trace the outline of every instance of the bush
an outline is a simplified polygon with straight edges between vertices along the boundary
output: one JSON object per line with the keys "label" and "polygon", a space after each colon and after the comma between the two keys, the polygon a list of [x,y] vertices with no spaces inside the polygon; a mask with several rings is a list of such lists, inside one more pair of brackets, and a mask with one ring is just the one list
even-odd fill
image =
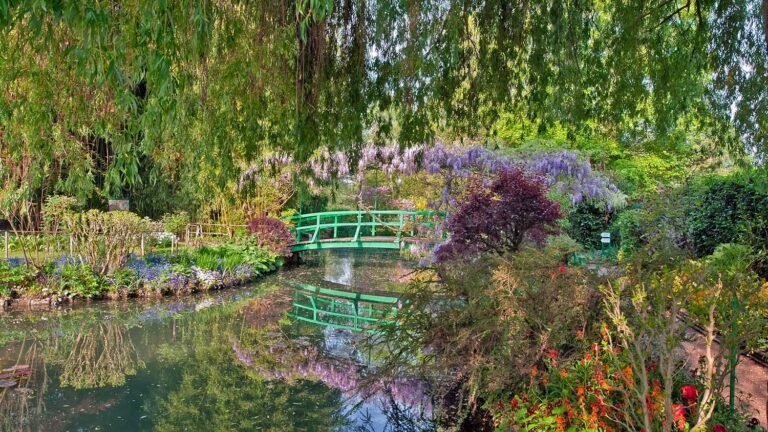
{"label": "bush", "polygon": [[716,176],[704,178],[687,191],[690,203],[687,207],[686,217],[688,242],[696,256],[702,257],[712,254],[719,245],[736,242],[745,244],[751,247],[756,258],[753,267],[762,277],[768,277],[768,177],[762,170],[736,173],[726,177]]}
{"label": "bush", "polygon": [[66,264],[61,269],[61,273],[59,277],[59,292],[69,297],[73,297],[77,295],[87,298],[92,298],[98,296],[104,291],[105,283],[89,264]]}
{"label": "bush", "polygon": [[621,254],[625,256],[629,255],[640,247],[643,242],[642,237],[644,233],[643,223],[648,217],[647,211],[640,209],[628,209],[620,212],[616,215],[609,229],[613,236],[612,241],[618,244],[620,247]]}
{"label": "bush", "polygon": [[195,262],[196,266],[202,269],[206,270],[215,271],[219,270],[220,255],[224,255],[213,249],[206,248],[202,248],[195,252]]}
{"label": "bush", "polygon": [[64,218],[66,229],[73,237],[76,254],[80,256],[82,261],[90,263],[98,274],[103,275],[110,274],[125,265],[129,258],[129,253],[140,244],[141,235],[148,231],[148,221],[140,218],[133,213],[122,211],[103,212],[98,210],[91,210],[81,213],[69,213]]}
{"label": "bush", "polygon": [[459,257],[470,259],[484,253],[502,254],[516,251],[526,238],[541,238],[554,229],[554,225],[560,217],[560,209],[558,203],[547,198],[545,188],[541,182],[528,176],[518,169],[509,169],[499,173],[496,179],[488,186],[479,181],[475,181],[470,185],[467,199],[449,219],[446,224],[446,228],[450,235],[449,240],[436,251],[436,260],[443,261]]}
{"label": "bush", "polygon": [[252,219],[248,223],[248,231],[257,247],[264,249],[277,255],[287,257],[291,256],[290,245],[294,243],[295,239],[293,234],[285,223],[278,219],[269,217],[257,217]]}
{"label": "bush", "polygon": [[172,233],[179,238],[183,237],[186,231],[186,226],[190,223],[190,219],[188,213],[184,211],[178,211],[178,212],[166,214],[162,217],[161,222],[166,232]]}
{"label": "bush", "polygon": [[607,231],[611,218],[611,214],[598,206],[586,202],[582,202],[574,207],[569,213],[567,218],[568,224],[567,233],[571,237],[589,249],[600,249],[601,243],[601,233]]}
{"label": "bush", "polygon": [[10,297],[12,293],[22,291],[33,284],[36,272],[31,267],[24,265],[13,265],[7,261],[0,261],[0,297]]}
{"label": "bush", "polygon": [[751,219],[755,212],[754,203],[757,197],[756,192],[747,179],[740,175],[725,177],[711,177],[704,179],[700,185],[696,185],[689,190],[693,197],[693,201],[688,213],[688,235],[695,253],[699,257],[710,255],[718,245],[738,241],[744,222]]}

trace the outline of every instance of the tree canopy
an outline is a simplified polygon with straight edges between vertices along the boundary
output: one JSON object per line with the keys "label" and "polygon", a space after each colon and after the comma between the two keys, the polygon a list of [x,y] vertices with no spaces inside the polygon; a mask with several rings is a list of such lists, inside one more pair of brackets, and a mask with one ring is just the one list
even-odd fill
{"label": "tree canopy", "polygon": [[650,137],[661,139],[677,132],[705,133],[721,149],[763,154],[768,147],[766,44],[761,3],[755,0],[641,0],[601,1],[415,0],[387,2],[361,0],[177,1],[119,1],[0,0],[0,159],[5,170],[28,162],[33,186],[88,196],[131,195],[144,214],[153,214],[158,189],[177,200],[190,199],[189,189],[204,189],[212,196],[234,183],[245,165],[266,148],[283,150],[305,161],[320,145],[354,154],[363,142],[398,142],[401,146],[429,142],[437,136],[455,139],[496,137],[500,118],[511,113],[543,130],[556,124],[575,134],[597,127],[625,145]]}

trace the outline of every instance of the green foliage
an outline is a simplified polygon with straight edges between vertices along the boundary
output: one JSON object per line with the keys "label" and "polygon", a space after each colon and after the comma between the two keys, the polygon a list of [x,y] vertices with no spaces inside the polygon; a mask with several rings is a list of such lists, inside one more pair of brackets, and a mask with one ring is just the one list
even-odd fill
{"label": "green foliage", "polygon": [[25,289],[31,286],[37,273],[34,269],[24,265],[14,266],[3,259],[0,263],[0,297],[10,297],[13,292],[23,291]]}
{"label": "green foliage", "polygon": [[94,270],[89,264],[66,264],[61,269],[61,273],[58,279],[58,289],[61,294],[71,297],[78,295],[87,298],[92,298],[100,295],[106,287],[106,283]]}
{"label": "green foliage", "polygon": [[132,250],[139,246],[142,235],[148,232],[148,221],[130,212],[120,211],[103,212],[98,210],[90,210],[86,212],[68,213],[64,216],[65,229],[72,237],[76,254],[94,265],[94,270],[101,275],[110,274],[125,265]]}
{"label": "green foliage", "polygon": [[183,237],[186,231],[186,226],[190,223],[190,219],[188,213],[184,211],[178,211],[176,212],[163,215],[161,222],[165,231],[172,233],[178,237]]}
{"label": "green foliage", "polygon": [[738,239],[743,222],[749,219],[755,210],[753,205],[755,191],[740,175],[725,177],[713,177],[705,178],[700,185],[695,185],[691,190],[694,200],[689,211],[688,222],[688,234],[691,240],[695,253],[701,257],[711,254],[719,244],[734,242]]}
{"label": "green foliage", "polygon": [[207,248],[201,248],[195,252],[195,262],[196,266],[205,270],[215,271],[220,269],[220,256],[222,255],[219,250],[214,250]]}
{"label": "green foliage", "polygon": [[586,202],[577,205],[569,211],[567,218],[567,230],[568,235],[586,247],[592,249],[599,249],[601,245],[600,242],[600,234],[606,230],[610,223],[611,213],[596,205]]}
{"label": "green foliage", "polygon": [[221,267],[224,272],[229,273],[233,271],[237,267],[245,262],[245,258],[241,255],[236,253],[230,253],[223,258],[221,263]]}
{"label": "green foliage", "polygon": [[62,225],[64,219],[68,212],[75,211],[78,209],[79,201],[75,198],[67,196],[57,195],[53,195],[46,198],[43,210],[43,223],[45,230],[54,233],[58,233]]}
{"label": "green foliage", "polygon": [[[554,4],[507,0],[426,2],[410,5],[394,2],[324,0],[253,3],[234,9],[226,2],[137,2],[122,4],[117,14],[112,3],[22,0],[0,4],[0,127],[3,131],[0,206],[6,217],[27,215],[35,198],[56,191],[98,205],[108,196],[127,196],[139,213],[155,217],[179,207],[206,219],[236,206],[235,184],[242,167],[265,150],[283,149],[303,160],[321,145],[354,151],[358,143],[394,141],[405,145],[440,138],[483,138],[497,134],[511,141],[539,134],[552,141],[575,140],[577,146],[591,147],[596,162],[614,159],[613,145],[655,141],[671,147],[677,134],[703,133],[722,147],[740,148],[742,139],[761,152],[767,146],[766,66],[759,7],[745,0],[726,3],[710,0],[695,2],[682,9],[675,1],[648,6],[642,0]],[[655,187],[655,174],[681,165],[658,155],[617,167],[639,191]],[[590,142],[592,130],[609,131],[614,143]]]}
{"label": "green foliage", "polygon": [[137,287],[139,282],[140,282],[136,274],[133,270],[126,268],[121,268],[114,272],[111,276],[110,284],[108,285],[107,289],[111,290],[122,289],[133,289]]}
{"label": "green foliage", "polygon": [[[580,245],[570,238],[554,238],[542,249],[524,247],[519,252],[499,257],[485,255],[470,263],[456,263],[442,272],[439,284],[430,274],[419,274],[409,285],[403,308],[398,314],[399,324],[385,335],[386,343],[392,344],[392,356],[403,362],[421,359],[420,365],[430,372],[450,370],[463,379],[459,383],[471,398],[483,398],[489,394],[520,386],[527,382],[530,369],[543,365],[549,348],[569,354],[581,343],[574,338],[577,330],[590,335],[597,331],[592,327],[599,319],[599,304],[590,280],[590,274],[583,269],[565,266],[563,261],[580,249]],[[439,307],[434,306],[435,297],[440,299]]]}
{"label": "green foliage", "polygon": [[648,211],[637,208],[632,208],[618,212],[613,221],[610,227],[610,231],[614,237],[611,241],[619,243],[621,255],[628,256],[643,244],[642,238],[645,233],[645,223],[649,218]]}

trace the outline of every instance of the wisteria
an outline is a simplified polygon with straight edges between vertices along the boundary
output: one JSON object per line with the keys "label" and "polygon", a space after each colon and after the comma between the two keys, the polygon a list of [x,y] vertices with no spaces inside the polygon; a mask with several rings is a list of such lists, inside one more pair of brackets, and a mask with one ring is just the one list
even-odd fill
{"label": "wisteria", "polygon": [[235,337],[230,337],[233,354],[243,365],[255,370],[266,379],[291,381],[299,379],[318,380],[328,387],[338,389],[349,399],[355,398],[385,404],[392,398],[399,404],[410,407],[421,407],[427,417],[431,416],[432,405],[425,383],[414,377],[383,378],[370,380],[361,372],[362,368],[350,359],[344,359],[327,356],[310,343],[271,343],[268,349],[271,353],[280,357],[280,368],[267,368],[259,366],[250,350],[243,348]]}
{"label": "wisteria", "polygon": [[[433,175],[440,174],[443,182],[439,201],[431,201],[429,206],[436,210],[455,207],[456,203],[453,188],[455,179],[486,175],[490,176],[509,168],[519,168],[534,176],[541,176],[552,191],[567,196],[573,204],[589,199],[606,202],[609,207],[623,206],[626,197],[607,179],[593,170],[588,160],[575,151],[566,150],[525,154],[514,156],[506,156],[482,147],[465,148],[456,146],[447,146],[439,142],[432,146],[418,145],[401,150],[399,146],[392,144],[384,146],[367,145],[362,148],[357,162],[353,165],[344,152],[331,152],[326,149],[320,149],[303,165],[296,164],[288,155],[276,153],[245,169],[240,180],[241,188],[249,180],[253,180],[266,173],[268,167],[293,166],[295,172],[309,173],[307,180],[312,186],[316,180],[326,182],[334,178],[346,177],[354,172],[357,181],[361,184],[366,170],[375,168],[394,179],[400,176],[410,176],[422,172]],[[369,191],[360,187],[359,196],[362,200]]]}

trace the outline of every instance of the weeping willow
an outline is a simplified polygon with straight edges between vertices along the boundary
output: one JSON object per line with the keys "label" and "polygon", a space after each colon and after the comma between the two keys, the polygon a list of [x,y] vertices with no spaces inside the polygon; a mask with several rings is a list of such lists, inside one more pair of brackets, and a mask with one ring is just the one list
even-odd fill
{"label": "weeping willow", "polygon": [[575,130],[598,126],[627,143],[645,136],[663,137],[676,129],[704,131],[723,148],[763,154],[768,147],[766,45],[762,4],[755,0],[552,0],[533,2],[518,0],[341,0],[149,1],[87,0],[80,2],[0,0],[0,176],[34,198],[58,191],[93,200],[113,196],[129,196],[140,213],[152,216],[174,207],[196,208],[200,203],[229,193],[242,168],[265,150],[281,149],[305,160],[319,146],[356,152],[362,142],[396,141],[404,146],[431,141],[438,136],[453,139],[493,137],[499,114],[513,112],[544,127],[556,122]]}

